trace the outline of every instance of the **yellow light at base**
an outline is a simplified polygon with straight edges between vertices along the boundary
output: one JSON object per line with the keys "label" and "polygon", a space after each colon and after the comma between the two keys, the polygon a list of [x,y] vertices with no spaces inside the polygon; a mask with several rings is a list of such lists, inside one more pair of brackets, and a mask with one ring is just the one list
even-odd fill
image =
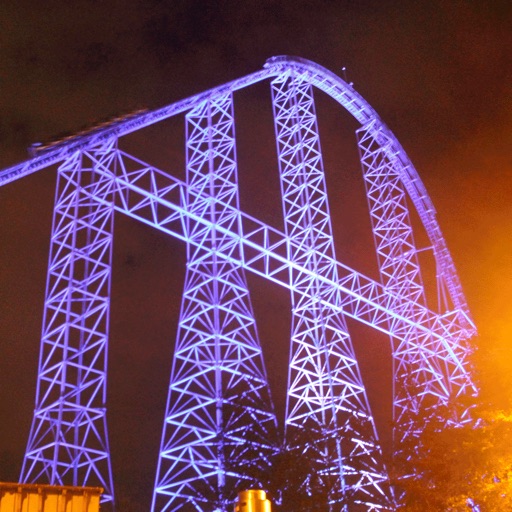
{"label": "yellow light at base", "polygon": [[259,490],[247,490],[239,492],[238,496],[238,500],[235,504],[234,508],[234,512],[271,512],[271,503],[266,497],[265,491]]}

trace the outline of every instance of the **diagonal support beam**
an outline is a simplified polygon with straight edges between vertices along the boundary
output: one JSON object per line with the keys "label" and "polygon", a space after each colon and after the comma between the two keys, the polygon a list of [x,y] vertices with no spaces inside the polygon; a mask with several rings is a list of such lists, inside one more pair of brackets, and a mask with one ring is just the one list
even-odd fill
{"label": "diagonal support beam", "polygon": [[[116,179],[116,210],[185,241],[184,227],[189,216],[205,229],[213,228],[219,231],[219,239],[226,241],[222,249],[229,251],[235,245],[241,252],[233,256],[245,269],[287,288],[291,287],[288,277],[291,267],[312,275],[306,267],[296,262],[290,262],[286,256],[292,247],[301,248],[283,233],[246,214],[239,212],[237,232],[233,232],[189,212],[186,206],[186,196],[199,194],[184,182],[118,149],[115,164],[119,170]],[[474,335],[476,327],[464,312],[457,310],[440,315],[424,307],[415,305],[407,310],[412,313],[406,317],[389,308],[396,300],[381,284],[339,262],[332,260],[337,269],[338,282],[333,282],[329,277],[317,276],[321,281],[340,290],[340,303],[333,296],[324,299],[330,306],[352,318],[399,339],[405,339],[410,328],[418,329],[443,343],[447,338],[458,344]],[[446,344],[445,353],[452,354],[452,349]],[[462,374],[467,371],[459,367]]]}

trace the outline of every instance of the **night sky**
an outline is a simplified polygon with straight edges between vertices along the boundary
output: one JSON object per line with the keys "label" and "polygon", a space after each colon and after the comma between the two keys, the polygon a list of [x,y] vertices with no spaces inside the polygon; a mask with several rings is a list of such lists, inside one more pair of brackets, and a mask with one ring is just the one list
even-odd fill
{"label": "night sky", "polygon": [[[438,212],[438,220],[451,252],[480,335],[478,342],[484,362],[483,388],[498,400],[509,395],[505,375],[511,370],[512,294],[512,7],[509,1],[416,0],[408,1],[173,0],[40,2],[4,0],[0,5],[0,169],[27,159],[26,148],[32,143],[79,130],[98,121],[143,107],[157,108],[259,69],[273,55],[295,55],[310,59],[347,78],[388,124],[414,163]],[[185,245],[117,215],[114,257],[109,385],[109,422],[116,491],[127,512],[147,510],[158,448],[184,272]],[[17,481],[33,409],[55,180],[55,170],[47,169],[0,188],[0,480]],[[347,143],[356,124],[346,115],[332,112],[332,103],[319,96],[319,121],[339,260],[373,276],[375,264],[370,234],[361,233],[370,225],[364,203],[351,198],[362,191],[359,166]],[[279,228],[281,224],[277,173],[272,136],[269,86],[258,86],[253,92],[239,93],[240,107],[236,110],[242,208]],[[278,407],[282,404],[286,370],[289,318],[288,292],[249,276],[255,311]],[[183,177],[183,124],[180,118],[153,137],[131,137],[135,155],[149,158],[177,175]],[[375,352],[377,357],[362,364],[370,387],[378,390],[389,374],[385,338],[373,337],[360,328],[358,350]],[[378,421],[385,426],[390,393],[372,393],[371,401],[380,411]]]}

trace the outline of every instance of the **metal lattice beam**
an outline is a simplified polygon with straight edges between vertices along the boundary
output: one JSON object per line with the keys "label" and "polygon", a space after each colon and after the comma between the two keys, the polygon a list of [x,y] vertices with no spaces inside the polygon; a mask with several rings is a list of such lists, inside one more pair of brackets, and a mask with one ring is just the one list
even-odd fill
{"label": "metal lattice beam", "polygon": [[[116,178],[116,210],[187,242],[183,227],[189,218],[219,231],[219,239],[224,235],[228,248],[237,243],[241,253],[233,255],[246,269],[287,288],[291,287],[300,292],[300,288],[294,283],[289,282],[288,275],[293,267],[308,274],[313,272],[297,262],[291,263],[287,256],[289,250],[301,250],[300,246],[281,232],[246,214],[239,212],[237,232],[230,231],[188,211],[185,205],[185,196],[198,194],[185,183],[163,171],[118,149],[116,165],[119,170]],[[469,338],[474,334],[474,325],[463,311],[455,310],[441,315],[424,307],[416,305],[407,309],[408,315],[404,316],[390,307],[396,300],[382,284],[333,259],[331,263],[337,267],[338,282],[334,282],[328,277],[318,274],[317,279],[340,290],[341,296],[339,303],[331,297],[323,299],[332,307],[355,319],[392,336],[402,339],[407,335],[409,326],[430,334],[441,342],[449,338],[459,342]],[[218,250],[221,257],[224,251]]]}
{"label": "metal lattice beam", "polygon": [[[305,446],[315,457],[325,481],[331,483],[330,505],[348,510],[380,510],[392,505],[371,414],[344,317],[350,317],[391,336],[395,361],[395,419],[404,425],[396,438],[401,442],[416,430],[415,415],[434,399],[437,404],[474,392],[467,361],[469,351],[467,342],[475,332],[458,278],[424,186],[402,147],[371,106],[346,82],[316,64],[298,58],[276,57],[266,62],[265,69],[162,109],[143,112],[39,149],[31,160],[0,172],[1,185],[61,161],[53,225],[35,413],[21,480],[105,486],[105,502],[114,500],[105,417],[106,362],[113,213],[114,209],[187,242],[188,259],[181,315],[155,492],[154,510],[213,507],[225,510],[234,486],[256,481],[242,466],[264,471],[273,452],[274,418],[244,271],[250,271],[290,290],[293,304],[292,344],[286,425],[289,446]],[[331,96],[360,123],[359,144],[382,284],[340,263],[335,258],[313,96],[313,86]],[[282,233],[239,211],[232,92],[271,77],[286,233]],[[117,149],[117,138],[179,113],[187,113],[187,183]],[[445,310],[433,311],[426,305],[409,215],[409,200],[413,204],[431,242],[441,289],[446,290]],[[315,442],[299,440],[304,432],[322,436]],[[249,442],[242,443],[246,429],[250,434]]]}
{"label": "metal lattice beam", "polygon": [[[55,485],[98,485],[106,489],[101,501],[113,501],[113,490],[106,422],[106,368],[113,218],[113,181],[110,174],[95,172],[94,166],[109,166],[113,154],[111,144],[90,150],[94,157],[92,164],[85,154],[77,152],[59,168],[52,233],[37,389],[36,406],[21,477],[23,482],[38,482],[42,480]],[[100,203],[94,198],[101,198],[105,203]]]}
{"label": "metal lattice beam", "polygon": [[[243,268],[232,256],[240,251],[238,245],[226,240],[227,236],[190,218],[185,223],[185,235],[190,242],[187,246],[188,258],[178,334],[152,510],[179,511],[187,504],[197,510],[207,510],[213,505],[220,510],[228,510],[239,487],[259,485],[253,476],[269,470],[271,455],[276,452],[277,427],[263,364],[263,360]],[[204,103],[187,114],[187,184],[199,194],[189,194],[186,200],[187,210],[231,232],[238,230],[238,194],[232,98],[229,94]],[[223,248],[224,257],[220,258],[217,252],[219,247]]]}

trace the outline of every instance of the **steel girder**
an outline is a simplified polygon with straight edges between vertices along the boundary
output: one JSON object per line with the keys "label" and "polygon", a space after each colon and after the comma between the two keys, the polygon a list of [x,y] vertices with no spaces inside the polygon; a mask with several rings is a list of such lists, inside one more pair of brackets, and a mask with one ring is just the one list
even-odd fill
{"label": "steel girder", "polygon": [[[315,305],[315,313],[306,317],[296,308],[295,333],[322,317],[329,326],[344,314],[392,336],[398,377],[406,381],[412,367],[420,367],[419,394],[433,394],[441,401],[475,391],[467,367],[468,340],[475,332],[455,269],[435,217],[435,211],[419,177],[399,143],[372,108],[348,83],[316,64],[298,58],[278,57],[268,60],[265,69],[162,109],[140,113],[35,151],[34,159],[0,172],[1,185],[63,160],[62,170],[79,168],[80,159],[91,159],[85,174],[76,172],[77,202],[110,216],[113,208],[187,242],[190,258],[187,274],[187,285],[193,281],[203,290],[211,290],[206,283],[216,281],[219,288],[224,281],[240,291],[237,300],[246,308],[245,325],[258,354],[257,341],[242,268],[290,289],[296,305]],[[200,181],[185,183],[115,148],[111,140],[182,112],[190,111],[188,122],[197,117],[205,104],[216,104],[232,92],[265,79],[293,73],[332,97],[361,123],[363,169],[391,173],[379,189],[370,199],[376,213],[385,194],[403,201],[403,192],[391,192],[390,182],[405,189],[420,218],[431,241],[441,284],[449,293],[448,309],[441,314],[426,308],[408,250],[407,220],[396,245],[384,236],[378,243],[385,284],[380,284],[336,261],[330,250],[328,216],[320,221],[328,238],[316,237],[307,228],[309,220],[293,218],[299,230],[284,234],[241,212],[228,186],[223,192],[199,186]],[[73,218],[63,201],[63,209],[56,205],[55,230],[65,222],[81,232],[89,231],[91,239],[104,240],[109,253],[98,256],[99,264],[85,264],[80,249],[57,238],[52,244],[36,410],[23,471],[24,478],[37,478],[53,467],[57,478],[70,477],[72,464],[66,444],[57,438],[74,430],[81,439],[74,447],[90,462],[81,466],[75,456],[75,475],[88,467],[87,483],[99,479],[107,489],[107,500],[112,496],[108,446],[99,390],[104,390],[104,360],[108,315],[108,297],[98,309],[84,299],[84,304],[83,325],[92,332],[87,320],[94,310],[101,317],[94,335],[75,346],[75,333],[65,342],[50,337],[59,332],[78,333],[81,320],[72,306],[60,301],[59,286],[72,298],[78,280],[86,290],[98,290],[97,305],[106,295],[110,277],[91,268],[109,267],[111,236],[95,214],[83,222]],[[58,276],[59,254],[67,250],[79,266],[89,269],[81,281],[68,272]],[[75,369],[81,353],[98,355],[76,372],[91,380],[79,394],[73,394],[85,380],[75,382],[75,388],[65,380]],[[399,391],[396,398],[400,414],[416,413],[422,401]],[[184,300],[183,312],[185,316],[197,302],[205,312],[211,305],[190,293]],[[60,424],[49,412],[59,410],[88,418],[85,423],[68,421],[66,414]],[[318,195],[302,210],[289,201],[284,212],[320,212],[316,205]],[[224,142],[199,135],[212,144],[212,152],[231,145],[224,130]],[[210,204],[210,212],[222,212],[222,223],[195,206]],[[398,218],[400,208],[374,219],[374,227],[388,218]],[[50,466],[44,439],[55,448],[55,465]],[[336,325],[336,334],[348,344],[343,320]],[[189,138],[189,154],[207,154]],[[87,399],[84,390],[96,389],[96,401]],[[398,254],[405,266],[393,266],[392,256]],[[215,164],[210,171],[222,181],[222,174],[215,174],[224,164]],[[66,409],[72,397],[80,407]],[[211,307],[212,318],[225,309]],[[180,341],[190,325],[180,326]],[[234,153],[227,149],[224,155],[234,161]],[[219,269],[219,279],[213,279],[212,269]],[[217,123],[229,130],[230,121]],[[295,124],[306,126],[305,119]],[[83,209],[76,211],[81,220]],[[90,453],[84,448],[94,445]],[[364,403],[361,410],[367,416]]]}
{"label": "steel girder", "polygon": [[[425,358],[438,357],[440,366],[450,368],[450,373],[438,372],[440,385],[447,388],[443,395],[449,394],[448,389],[452,385],[462,393],[475,391],[464,359],[454,347],[464,346],[464,342],[474,334],[474,326],[463,311],[456,310],[440,315],[418,304],[406,308],[407,316],[392,308],[398,298],[389,293],[383,285],[334,260],[332,264],[336,266],[338,281],[316,274],[300,263],[290,261],[287,255],[291,250],[304,251],[303,260],[306,256],[305,249],[281,232],[239,211],[237,231],[233,232],[189,212],[185,206],[187,193],[194,195],[198,193],[181,181],[119,150],[116,154],[116,209],[123,213],[183,240],[187,240],[183,227],[189,217],[219,232],[217,239],[225,241],[225,246],[218,247],[218,255],[222,258],[225,250],[246,269],[276,283],[301,293],[300,286],[289,281],[289,274],[294,269],[319,279],[327,289],[339,290],[339,296],[334,292],[329,296],[322,298],[322,302],[332,309],[381,331],[397,339],[417,347]],[[233,244],[239,247],[239,254],[232,252]]]}
{"label": "steel girder", "polygon": [[[297,296],[308,295],[310,291],[304,288],[301,280],[290,280],[291,273],[317,279],[324,290],[331,290],[319,299],[319,305],[336,315],[344,314],[374,327],[401,341],[408,351],[414,346],[423,359],[424,367],[435,361],[437,365],[433,373],[439,377],[437,384],[446,397],[450,386],[456,386],[460,392],[472,390],[472,383],[464,363],[451,348],[473,334],[472,324],[461,311],[439,316],[421,305],[406,306],[407,316],[391,309],[398,299],[380,284],[335,261],[332,257],[299,243],[276,230],[242,213],[235,207],[210,196],[208,190],[199,190],[115,148],[112,153],[109,166],[93,165],[94,172],[100,175],[97,180],[114,181],[115,209],[162,231],[185,240],[192,246],[201,247],[205,255],[214,252],[219,261],[231,261],[236,267],[244,268],[290,289]],[[190,203],[205,204],[209,201],[236,216],[226,215],[231,225],[223,225],[206,216],[198,215],[190,209]],[[303,263],[311,258],[325,261],[325,265],[335,268],[338,277],[320,275]],[[188,223],[196,226],[197,232],[208,233],[217,241],[215,248],[208,244],[201,244],[200,239],[187,235]],[[91,199],[108,206],[111,202],[100,195],[88,194]],[[291,252],[297,255],[296,261],[291,261],[288,256]],[[451,375],[442,370],[452,367]]]}
{"label": "steel girder", "polygon": [[[188,257],[177,341],[176,345],[153,504],[153,510],[169,511],[218,509],[224,511],[230,511],[239,486],[259,486],[254,476],[269,471],[271,455],[276,452],[277,426],[270,395],[243,267],[234,256],[239,253],[239,245],[231,243],[231,249],[227,249],[227,235],[189,218],[184,223]],[[187,138],[187,184],[197,193],[186,196],[186,207],[191,213],[235,233],[238,225],[238,193],[232,98],[229,93],[194,108],[186,116]]]}
{"label": "steel girder", "polygon": [[[115,177],[116,210],[185,241],[184,227],[189,217],[202,224],[218,231],[218,239],[225,239],[229,252],[233,244],[239,245],[240,253],[232,255],[244,268],[284,287],[301,290],[287,278],[292,269],[297,269],[307,274],[314,275],[305,265],[290,261],[287,255],[290,250],[301,250],[300,246],[283,233],[244,213],[239,211],[237,231],[231,231],[208,220],[195,215],[187,210],[185,196],[198,194],[185,183],[169,174],[122,151],[116,150],[116,163],[119,172]],[[446,342],[445,353],[451,354],[448,339],[459,344],[475,334],[474,324],[463,311],[457,309],[441,315],[421,305],[407,308],[408,315],[404,316],[390,307],[398,300],[380,283],[335,260],[331,260],[337,269],[338,282],[334,282],[328,277],[319,274],[316,278],[340,292],[339,303],[334,295],[321,299],[330,307],[391,336],[405,340],[412,328],[435,338],[441,343]],[[218,247],[219,257],[223,257],[223,247]],[[453,360],[457,363],[458,359],[454,355]]]}
{"label": "steel girder", "polygon": [[[272,81],[274,115],[286,235],[292,243],[288,256],[290,261],[308,269],[308,274],[292,266],[289,276],[292,292],[292,327],[286,419],[286,441],[290,448],[305,453],[314,460],[314,470],[328,489],[331,510],[391,510],[393,501],[365,388],[343,314],[322,302],[325,297],[332,297],[339,303],[339,291],[319,280],[318,275],[325,276],[336,284],[338,280],[334,247],[312,88],[304,74],[289,72]],[[316,492],[307,488],[308,482],[302,482],[302,492]]]}
{"label": "steel girder", "polygon": [[105,489],[101,502],[113,501],[113,489],[106,421],[106,375],[113,218],[113,180],[110,173],[95,172],[98,165],[108,168],[113,155],[111,143],[90,150],[91,159],[85,154],[76,153],[59,168],[51,241],[35,410],[21,476],[22,482],[38,482],[42,480],[54,485],[100,486]]}

